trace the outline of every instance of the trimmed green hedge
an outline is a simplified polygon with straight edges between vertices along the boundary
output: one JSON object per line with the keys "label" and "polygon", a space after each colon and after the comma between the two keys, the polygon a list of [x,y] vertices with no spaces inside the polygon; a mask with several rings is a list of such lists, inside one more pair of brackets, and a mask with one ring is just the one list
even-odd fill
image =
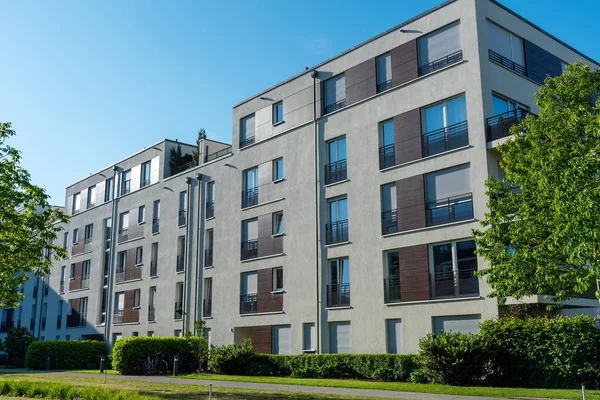
{"label": "trimmed green hedge", "polygon": [[161,364],[165,361],[167,371],[162,372],[172,371],[174,357],[177,356],[179,360],[179,372],[195,372],[206,367],[208,345],[206,338],[189,336],[183,337],[140,337],[131,337],[116,341],[113,347],[112,367],[121,374],[126,375],[138,375],[144,373],[142,363],[149,358],[157,358]]}
{"label": "trimmed green hedge", "polygon": [[107,358],[107,350],[106,346],[103,342],[86,340],[84,341],[35,341],[30,344],[27,350],[25,361],[25,367],[35,369],[46,369],[46,359],[50,357],[50,369],[90,369],[99,368],[101,356]]}
{"label": "trimmed green hedge", "polygon": [[0,396],[24,397],[29,398],[43,398],[63,400],[70,400],[74,399],[85,400],[148,400],[160,399],[157,397],[142,395],[131,392],[110,390],[98,387],[80,387],[59,383],[43,382],[30,382],[20,381],[2,380],[0,383]]}

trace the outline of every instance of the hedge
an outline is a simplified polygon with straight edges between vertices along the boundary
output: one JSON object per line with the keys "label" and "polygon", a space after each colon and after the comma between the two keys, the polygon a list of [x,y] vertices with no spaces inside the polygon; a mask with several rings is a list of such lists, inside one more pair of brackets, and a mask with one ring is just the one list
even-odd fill
{"label": "hedge", "polygon": [[189,336],[183,337],[140,337],[131,337],[116,341],[113,347],[112,367],[118,371],[121,375],[130,375],[143,374],[144,372],[142,363],[149,358],[154,359],[158,359],[158,364],[166,364],[166,370],[160,372],[165,372],[172,371],[174,357],[177,356],[179,360],[178,372],[195,372],[206,367],[208,345],[206,338]]}
{"label": "hedge", "polygon": [[70,400],[74,399],[85,400],[150,400],[159,399],[158,397],[142,395],[131,392],[110,390],[98,387],[80,387],[59,383],[43,382],[34,382],[3,380],[0,383],[0,396],[24,397],[29,398],[43,398],[63,400]]}
{"label": "hedge", "polygon": [[50,369],[90,369],[99,368],[100,364],[100,359],[103,357],[107,358],[107,350],[106,346],[103,342],[86,340],[84,341],[64,341],[35,341],[30,344],[27,350],[25,361],[25,367],[35,369],[46,369],[46,359],[50,357]]}
{"label": "hedge", "polygon": [[420,341],[420,353],[425,374],[432,382],[456,385],[476,384],[481,385],[521,387],[575,388],[585,382],[590,386],[598,386],[600,378],[600,331],[595,325],[595,319],[581,316],[570,318],[503,318],[483,322],[480,326],[480,333],[467,335],[452,333],[445,333],[439,336],[429,335]]}

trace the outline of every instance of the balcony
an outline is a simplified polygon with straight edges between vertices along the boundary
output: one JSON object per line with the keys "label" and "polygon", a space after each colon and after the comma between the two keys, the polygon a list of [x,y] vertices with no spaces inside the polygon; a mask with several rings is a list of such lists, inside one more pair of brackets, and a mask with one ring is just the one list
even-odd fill
{"label": "balcony", "polygon": [[117,268],[115,276],[115,282],[118,283],[128,281],[141,279],[142,274],[141,272],[141,268],[137,266],[129,266],[122,268]]}
{"label": "balcony", "polygon": [[159,218],[154,218],[152,221],[152,233],[155,234],[159,232],[159,226],[160,228],[159,222]]}
{"label": "balcony", "polygon": [[148,309],[148,321],[155,321],[155,307],[151,306],[149,306]]}
{"label": "balcony", "polygon": [[444,199],[440,199],[426,203],[426,222],[427,226],[431,226],[472,219],[473,217],[473,208],[472,193],[469,193]]}
{"label": "balcony", "polygon": [[240,139],[240,143],[239,147],[242,148],[250,145],[255,143],[255,136],[251,136],[241,140]]}
{"label": "balcony", "polygon": [[422,139],[422,145],[423,157],[426,157],[468,145],[469,144],[468,135],[468,125],[467,120],[459,123],[423,134]]}
{"label": "balcony", "polygon": [[345,180],[347,179],[347,163],[346,159],[345,159],[325,165],[325,185]]}
{"label": "balcony", "polygon": [[230,146],[226,148],[218,151],[207,155],[203,158],[205,163],[219,158],[231,153],[232,152],[232,148]]}
{"label": "balcony", "polygon": [[87,252],[92,251],[92,244],[91,246],[92,240],[94,238],[90,237],[89,238],[85,238],[84,241],[83,248],[83,252]]}
{"label": "balcony", "polygon": [[176,268],[176,272],[183,272],[185,268],[185,264],[184,266],[185,260],[185,255],[177,255]]}
{"label": "balcony", "polygon": [[394,210],[390,210],[382,212],[382,235],[398,232],[397,209],[392,209]]}
{"label": "balcony", "polygon": [[379,148],[379,161],[380,169],[383,169],[391,167],[395,165],[395,144],[390,144]]}
{"label": "balcony", "polygon": [[376,89],[378,94],[379,93],[380,93],[391,88],[392,86],[392,80],[387,80],[387,81],[379,83],[378,82]]}
{"label": "balcony", "polygon": [[152,277],[156,277],[157,275],[157,260],[151,260],[150,269],[150,276]]}
{"label": "balcony", "polygon": [[479,296],[479,280],[474,274],[477,270],[477,266],[460,270],[454,271],[451,269],[435,272],[430,274],[431,290],[432,299],[433,298],[468,297]]}
{"label": "balcony", "polygon": [[130,226],[126,228],[123,228],[118,231],[118,243],[120,243],[139,238],[143,236],[143,225],[133,225],[135,226]]}
{"label": "balcony", "polygon": [[213,249],[211,248],[209,249],[205,249],[204,266],[205,268],[213,266]]}
{"label": "balcony", "polygon": [[127,181],[123,181],[121,188],[121,195],[126,195],[126,194],[130,193],[131,187],[131,181],[129,180],[125,180]]}
{"label": "balcony", "polygon": [[428,74],[445,67],[463,61],[463,54],[462,49],[456,52],[441,58],[430,63],[419,67],[419,76],[422,76]]}
{"label": "balcony", "polygon": [[347,100],[343,99],[341,100],[331,104],[326,104],[324,107],[323,115],[325,115],[342,108],[346,106],[346,101]]}
{"label": "balcony", "polygon": [[211,317],[212,315],[212,299],[205,299],[207,298],[203,299],[203,317]]}
{"label": "balcony", "polygon": [[206,202],[206,210],[205,217],[206,219],[215,217],[214,216],[214,201],[208,201],[210,202]]}
{"label": "balcony", "polygon": [[332,244],[344,242],[348,242],[348,220],[342,220],[326,224],[326,244]]}
{"label": "balcony", "polygon": [[151,182],[149,178],[145,179],[142,179],[140,182],[140,188],[146,187],[146,186],[150,185],[150,181]]}
{"label": "balcony", "polygon": [[511,127],[518,124],[529,115],[532,115],[534,118],[538,116],[523,109],[516,109],[490,117],[486,119],[486,133],[487,141],[489,142],[509,136]]}
{"label": "balcony", "polygon": [[245,241],[241,243],[241,260],[245,260],[255,258],[259,257],[258,256],[258,239],[255,239],[251,240]]}
{"label": "balcony", "polygon": [[240,298],[240,314],[246,314],[257,313],[257,294],[249,294],[247,295],[241,295]]}
{"label": "balcony", "polygon": [[253,206],[258,204],[258,195],[259,191],[258,187],[254,187],[256,188],[252,188],[242,191],[242,208]]}
{"label": "balcony", "polygon": [[327,285],[327,307],[343,307],[350,306],[350,283],[345,283],[343,284]]}
{"label": "balcony", "polygon": [[113,323],[116,324],[120,324],[124,323],[124,310],[115,310],[113,314]]}
{"label": "balcony", "polygon": [[174,319],[182,319],[183,315],[183,303],[181,302],[177,302],[175,303],[174,312]]}
{"label": "balcony", "polygon": [[87,275],[82,275],[81,278],[81,289],[89,289],[90,285],[89,287],[90,282],[89,278],[89,274]]}
{"label": "balcony", "polygon": [[186,225],[187,215],[187,210],[183,209],[185,210],[179,210],[178,215],[178,226],[181,227]]}
{"label": "balcony", "polygon": [[180,173],[192,168],[196,167],[198,165],[193,161],[177,166],[170,171],[170,176],[172,176]]}
{"label": "balcony", "polygon": [[400,275],[392,275],[385,279],[384,280],[384,299],[385,303],[392,303],[401,301],[400,290]]}
{"label": "balcony", "polygon": [[526,68],[503,56],[489,49],[488,51],[489,55],[489,60],[504,67],[517,73],[521,75],[526,76]]}

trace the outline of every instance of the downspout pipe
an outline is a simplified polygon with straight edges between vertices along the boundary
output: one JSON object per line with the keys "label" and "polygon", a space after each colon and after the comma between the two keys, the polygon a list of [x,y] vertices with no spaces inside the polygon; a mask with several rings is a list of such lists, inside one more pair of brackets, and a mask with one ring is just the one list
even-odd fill
{"label": "downspout pipe", "polygon": [[315,218],[315,268],[316,290],[316,312],[315,329],[316,337],[315,350],[317,354],[320,352],[320,295],[319,253],[320,243],[319,239],[320,225],[320,216],[319,193],[320,187],[318,161],[319,147],[319,143],[317,119],[317,86],[318,71],[313,69],[311,76],[313,79],[313,116],[314,138],[314,168],[315,190],[315,209],[316,213]]}
{"label": "downspout pipe", "polygon": [[185,181],[187,185],[186,214],[186,232],[184,248],[185,256],[184,283],[183,287],[182,310],[182,335],[186,334],[186,302],[188,279],[187,279],[189,271],[189,247],[191,231],[190,226],[191,225],[189,216],[190,214],[190,207],[191,189],[192,177],[187,177]]}
{"label": "downspout pipe", "polygon": [[199,173],[195,175],[198,183],[197,202],[198,229],[196,249],[195,292],[194,327],[195,331],[195,325],[197,320],[202,318],[201,313],[203,309],[198,307],[198,303],[200,283],[201,256],[201,239],[203,236],[204,230],[200,228],[202,228],[202,223],[203,219],[201,214],[202,210],[202,199],[201,195],[202,191],[202,183],[203,175]]}
{"label": "downspout pipe", "polygon": [[110,263],[108,273],[106,302],[104,328],[104,337],[106,345],[110,345],[109,335],[110,331],[109,329],[110,321],[112,316],[110,310],[112,294],[112,283],[114,263],[115,258],[114,255],[114,250],[116,243],[116,236],[118,220],[115,218],[116,208],[116,192],[118,169],[117,165],[113,165],[113,181],[111,197],[112,198],[111,205],[111,240],[109,252],[110,252]]}

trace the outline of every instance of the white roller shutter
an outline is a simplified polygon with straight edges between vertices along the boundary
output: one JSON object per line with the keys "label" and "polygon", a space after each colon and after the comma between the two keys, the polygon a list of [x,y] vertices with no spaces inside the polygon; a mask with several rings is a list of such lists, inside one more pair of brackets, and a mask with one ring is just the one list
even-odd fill
{"label": "white roller shutter", "polygon": [[273,326],[273,330],[272,334],[273,340],[273,345],[272,354],[291,354],[291,329],[290,325],[282,325],[280,326]]}
{"label": "white roller shutter", "polygon": [[345,99],[345,74],[341,74],[326,81],[325,82],[325,102],[326,106],[332,105],[336,103]]}
{"label": "white roller shutter", "polygon": [[67,215],[72,215],[73,205],[73,196],[71,195],[67,197],[66,206],[66,211]]}
{"label": "white roller shutter", "polygon": [[426,175],[426,184],[427,202],[438,200],[461,195],[471,192],[470,179],[470,169],[468,164],[431,173]]}
{"label": "white roller shutter", "polygon": [[247,273],[242,275],[242,295],[255,294],[257,294],[257,275],[256,271],[251,273]]}
{"label": "white roller shutter", "polygon": [[387,335],[387,352],[393,354],[402,354],[402,327],[400,319],[391,319],[386,321]]}
{"label": "white roller shutter", "polygon": [[105,201],[105,191],[106,181],[102,181],[96,185],[95,203],[96,205],[103,204]]}
{"label": "white roller shutter", "polygon": [[350,322],[333,322],[329,324],[330,330],[330,353],[334,354],[339,353],[351,353],[351,339]]}
{"label": "white roller shutter", "polygon": [[459,316],[455,316],[433,317],[434,331],[437,336],[443,331],[449,332],[470,333],[479,333],[479,324],[481,321],[481,315],[463,315]]}
{"label": "white roller shutter", "polygon": [[80,207],[77,207],[81,210],[83,210],[87,209],[87,204],[88,190],[86,189],[84,190],[82,190],[79,197],[80,199]]}
{"label": "white roller shutter", "polygon": [[303,323],[303,350],[307,351],[308,350],[315,350],[316,334],[315,327],[314,323]]}
{"label": "white roller shutter", "polygon": [[141,165],[136,165],[131,169],[131,173],[130,192],[137,191],[140,187],[140,185]]}
{"label": "white roller shutter", "polygon": [[241,129],[240,140],[242,141],[255,136],[256,125],[255,120],[255,115],[253,114],[251,115],[246,117],[242,119],[241,124]]}
{"label": "white roller shutter", "polygon": [[151,161],[151,166],[150,183],[153,184],[158,182],[159,180],[160,160],[160,156],[155,156]]}
{"label": "white roller shutter", "polygon": [[523,39],[515,35],[495,24],[487,20],[488,44],[489,49],[502,56],[524,67],[523,46]]}
{"label": "white roller shutter", "polygon": [[244,221],[243,224],[243,230],[242,234],[243,238],[243,241],[247,241],[257,239],[258,237],[258,222],[257,218],[252,220]]}
{"label": "white roller shutter", "polygon": [[392,210],[397,209],[396,183],[393,183],[382,186],[382,211],[388,211]]}
{"label": "white roller shutter", "polygon": [[460,31],[460,26],[459,22],[456,22],[433,32],[423,37],[418,40],[419,62],[419,66],[425,65],[461,50]]}

